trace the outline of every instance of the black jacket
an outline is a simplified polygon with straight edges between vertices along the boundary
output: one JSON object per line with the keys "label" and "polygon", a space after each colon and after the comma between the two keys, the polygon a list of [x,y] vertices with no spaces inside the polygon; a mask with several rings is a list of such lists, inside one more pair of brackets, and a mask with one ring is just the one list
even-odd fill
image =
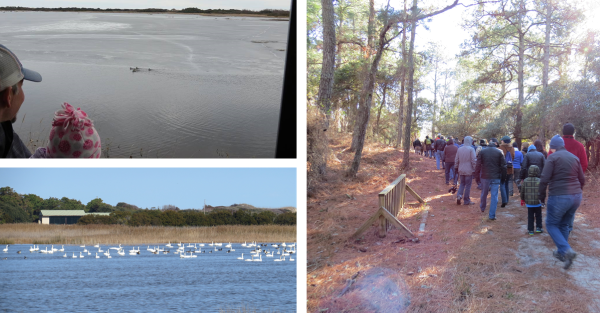
{"label": "black jacket", "polygon": [[475,174],[476,181],[479,182],[480,178],[487,179],[505,179],[507,171],[506,161],[502,151],[494,147],[490,147],[480,151],[477,161],[474,176]]}
{"label": "black jacket", "polygon": [[521,165],[520,178],[523,180],[528,177],[528,169],[531,165],[535,165],[539,167],[541,173],[543,171],[545,163],[545,159],[542,153],[533,150],[531,151],[525,155],[523,161]]}
{"label": "black jacket", "polygon": [[12,123],[11,121],[8,121],[0,123],[0,158],[28,158],[31,156],[31,152],[29,150],[21,140],[17,134],[13,132]]}
{"label": "black jacket", "polygon": [[416,139],[413,143],[413,148],[415,148],[417,146],[422,146],[422,145],[419,139]]}
{"label": "black jacket", "polygon": [[546,161],[540,180],[539,192],[540,190],[539,198],[541,202],[545,202],[546,198],[546,187],[548,187],[548,192],[549,196],[564,195],[571,195],[581,193],[586,181],[580,164],[580,160],[573,154],[568,152],[563,146],[551,154]]}
{"label": "black jacket", "polygon": [[445,146],[446,146],[446,141],[443,139],[439,139],[435,141],[434,146],[434,150],[441,151],[443,151]]}

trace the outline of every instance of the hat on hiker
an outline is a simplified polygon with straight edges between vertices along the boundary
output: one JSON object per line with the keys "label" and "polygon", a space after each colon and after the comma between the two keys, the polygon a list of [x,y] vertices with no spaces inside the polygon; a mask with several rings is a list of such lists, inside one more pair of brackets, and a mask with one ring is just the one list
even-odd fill
{"label": "hat on hiker", "polygon": [[563,135],[574,135],[575,131],[574,125],[570,123],[566,123],[563,127]]}
{"label": "hat on hiker", "polygon": [[493,142],[496,147],[500,146],[498,144],[498,140],[495,138],[491,138],[490,141],[490,146]]}
{"label": "hat on hiker", "polygon": [[518,146],[517,142],[513,142],[513,146],[514,148],[518,148]]}
{"label": "hat on hiker", "polygon": [[480,145],[487,145],[487,141],[484,139],[480,139]]}
{"label": "hat on hiker", "polygon": [[559,135],[556,135],[551,139],[550,144],[550,149],[556,149],[565,146],[563,138]]}
{"label": "hat on hiker", "polygon": [[100,158],[101,154],[101,143],[99,135],[93,126],[93,121],[88,118],[86,113],[79,108],[75,110],[69,103],[64,103],[61,110],[57,111],[53,120],[47,149],[48,157],[53,158]]}
{"label": "hat on hiker", "polygon": [[527,152],[536,151],[537,151],[537,149],[535,145],[529,145],[527,151]]}
{"label": "hat on hiker", "polygon": [[7,88],[15,85],[23,79],[35,82],[39,82],[43,79],[40,74],[34,71],[23,68],[21,63],[14,53],[4,46],[0,44],[0,92]]}
{"label": "hat on hiker", "polygon": [[509,136],[504,136],[503,135],[502,140],[504,143],[509,143],[510,141],[511,140]]}

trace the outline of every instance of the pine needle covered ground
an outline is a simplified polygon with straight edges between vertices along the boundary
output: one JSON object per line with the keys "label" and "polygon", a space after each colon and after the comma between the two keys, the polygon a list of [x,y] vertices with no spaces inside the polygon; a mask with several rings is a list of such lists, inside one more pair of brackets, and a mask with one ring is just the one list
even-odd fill
{"label": "pine needle covered ground", "polygon": [[366,144],[357,178],[352,179],[345,177],[344,172],[352,161],[353,153],[347,152],[351,138],[346,135],[336,135],[329,141],[332,154],[325,177],[311,186],[308,199],[308,216],[307,305],[310,312],[600,312],[600,301],[596,296],[600,290],[600,235],[594,231],[600,224],[600,208],[598,201],[600,190],[600,174],[587,172],[582,204],[577,211],[574,230],[569,241],[578,256],[570,270],[562,270],[562,263],[551,256],[555,247],[547,232],[530,236],[526,234],[527,209],[520,206],[520,199],[516,191],[506,208],[498,208],[496,221],[488,221],[488,208],[484,214],[479,211],[479,191],[474,183],[470,196],[478,205],[459,207],[444,182],[443,170],[436,170],[435,161],[412,153],[410,167],[407,171],[407,183],[426,201],[426,205],[420,205],[407,193],[407,207],[400,213],[399,220],[416,235],[425,210],[428,212],[424,234],[417,243],[406,239],[399,230],[393,230],[384,238],[378,238],[375,223],[357,241],[349,238],[378,208],[377,194],[400,175],[401,151],[379,144]]}

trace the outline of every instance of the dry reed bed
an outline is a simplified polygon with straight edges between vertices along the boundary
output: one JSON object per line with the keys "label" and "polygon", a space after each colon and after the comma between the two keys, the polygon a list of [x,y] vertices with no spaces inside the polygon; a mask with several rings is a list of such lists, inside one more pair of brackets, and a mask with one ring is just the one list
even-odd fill
{"label": "dry reed bed", "polygon": [[139,244],[177,242],[242,242],[249,241],[268,242],[296,242],[296,226],[269,225],[255,226],[242,226],[238,225],[230,226],[202,227],[170,227],[158,226],[134,227],[119,225],[51,225],[29,224],[5,224],[0,226],[0,244],[120,244]]}

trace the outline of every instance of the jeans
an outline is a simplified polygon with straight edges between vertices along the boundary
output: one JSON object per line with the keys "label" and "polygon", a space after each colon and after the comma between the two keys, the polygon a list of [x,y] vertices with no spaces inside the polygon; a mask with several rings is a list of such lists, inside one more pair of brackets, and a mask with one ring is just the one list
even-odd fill
{"label": "jeans", "polygon": [[508,203],[509,197],[509,186],[511,182],[513,174],[508,174],[506,180],[502,182],[500,187],[501,193],[502,204],[504,204]]}
{"label": "jeans", "polygon": [[454,162],[448,162],[446,163],[445,174],[445,178],[446,184],[448,184],[450,179],[453,183],[453,185],[456,185],[457,181],[457,177],[455,174],[453,178],[453,172],[452,174],[454,167]]}
{"label": "jeans", "polygon": [[[520,194],[521,181],[520,178],[520,168],[513,168],[513,172],[514,172],[513,176],[513,180],[517,187]],[[512,183],[510,193],[512,194],[513,192]]]}
{"label": "jeans", "polygon": [[484,212],[487,204],[487,200],[488,190],[491,186],[491,198],[490,205],[489,218],[495,218],[496,208],[497,210],[498,196],[498,192],[500,184],[500,179],[485,179],[481,179],[482,184],[481,199],[480,208],[482,212]]}
{"label": "jeans", "polygon": [[438,170],[440,169],[440,162],[442,158],[442,151],[436,151],[435,154],[436,161],[436,165]]}
{"label": "jeans", "polygon": [[[470,199],[470,191],[472,183],[473,175],[460,175],[460,185],[457,194],[457,199],[464,199],[464,204],[467,205],[471,202]],[[464,191],[464,196],[463,194]]]}
{"label": "jeans", "polygon": [[528,207],[528,231],[534,231],[534,217],[535,219],[535,224],[539,229],[543,228],[542,225],[542,215],[541,206],[537,207]]}
{"label": "jeans", "polygon": [[547,208],[546,229],[557,247],[558,253],[562,254],[572,250],[568,243],[569,231],[569,224],[574,219],[575,213],[582,200],[582,193],[577,194],[549,196],[547,202]]}

